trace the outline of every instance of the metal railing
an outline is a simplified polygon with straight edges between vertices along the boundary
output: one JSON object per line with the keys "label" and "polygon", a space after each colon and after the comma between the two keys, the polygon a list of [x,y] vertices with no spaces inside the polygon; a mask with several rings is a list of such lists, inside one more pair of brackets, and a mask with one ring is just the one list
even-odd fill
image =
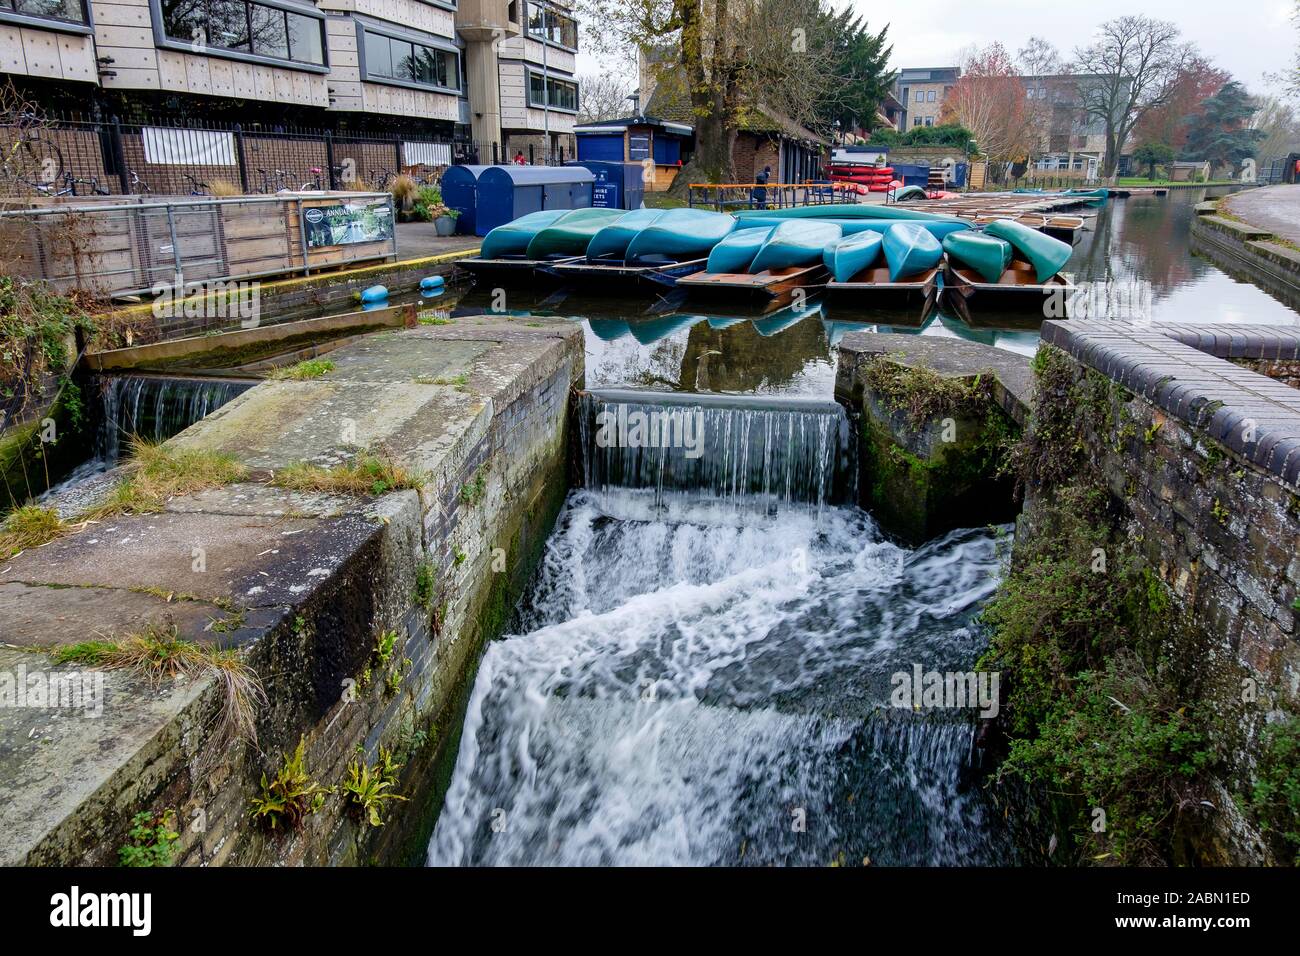
{"label": "metal railing", "polygon": [[855,187],[827,182],[808,182],[795,184],[777,183],[762,184],[750,183],[727,184],[693,183],[688,185],[688,206],[710,208],[717,210],[778,208],[835,203],[859,203],[860,195]]}
{"label": "metal railing", "polygon": [[0,274],[45,280],[57,291],[81,289],[104,297],[156,293],[161,287],[181,293],[228,280],[250,280],[295,273],[303,274],[352,262],[392,257],[397,252],[393,197],[388,193],[342,192],[208,198],[62,200],[33,208],[0,208]]}
{"label": "metal railing", "polygon": [[215,124],[135,123],[64,119],[0,125],[0,191],[7,195],[60,196],[129,195],[197,195],[271,194],[282,189],[384,190],[398,174],[412,175],[421,183],[435,183],[446,166],[507,161],[499,144],[445,139],[422,133],[356,133],[274,126],[268,128]]}

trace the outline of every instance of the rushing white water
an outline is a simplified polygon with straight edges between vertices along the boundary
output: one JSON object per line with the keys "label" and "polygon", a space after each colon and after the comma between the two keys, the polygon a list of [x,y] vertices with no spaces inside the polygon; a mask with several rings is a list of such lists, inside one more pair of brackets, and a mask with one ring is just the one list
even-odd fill
{"label": "rushing white water", "polygon": [[970,718],[918,715],[888,707],[889,675],[921,663],[926,670],[968,670],[980,647],[970,619],[996,584],[998,562],[992,533],[960,531],[913,552],[884,541],[869,517],[856,509],[831,507],[758,517],[717,502],[664,501],[646,490],[575,491],[563,511],[516,634],[487,647],[469,703],[457,764],[428,853],[430,864],[826,864],[836,860],[890,864],[996,863],[1007,855],[971,766],[978,762]]}

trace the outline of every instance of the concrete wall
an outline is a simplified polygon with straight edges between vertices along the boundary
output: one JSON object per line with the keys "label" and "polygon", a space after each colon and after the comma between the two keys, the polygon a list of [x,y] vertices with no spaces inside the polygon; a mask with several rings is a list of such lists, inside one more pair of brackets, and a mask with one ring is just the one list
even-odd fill
{"label": "concrete wall", "polygon": [[[87,539],[68,538],[14,560],[24,583],[0,593],[0,625],[9,639],[38,648],[60,639],[31,616],[56,598],[107,635],[168,619],[186,639],[233,642],[263,678],[270,702],[258,715],[259,746],[212,750],[211,736],[220,693],[208,679],[155,687],[113,671],[102,721],[66,721],[50,732],[47,718],[29,709],[4,709],[4,734],[34,735],[31,745],[4,756],[0,859],[7,863],[113,863],[135,813],[173,809],[180,815],[179,860],[188,864],[396,863],[419,859],[438,807],[438,770],[454,757],[458,717],[483,641],[499,633],[536,562],[567,488],[568,390],[583,377],[582,335],[567,322],[533,329],[464,318],[456,323],[376,335],[330,354],[338,369],[323,380],[263,383],[172,441],[187,447],[231,451],[262,475],[303,457],[329,463],[354,454],[356,445],[385,449],[406,466],[430,475],[422,492],[400,491],[370,500],[283,492],[253,483],[170,501],[164,514],[121,519],[104,537],[139,541],[140,557],[119,556],[112,583],[94,583],[106,563]],[[368,827],[337,792],[291,833],[270,833],[247,816],[263,771],[272,777],[303,735],[308,772],[321,785],[337,786],[354,759],[374,763],[381,745],[399,754],[406,765],[397,788],[410,802],[390,804],[384,828]],[[194,575],[190,555],[194,540],[206,543],[213,576]],[[394,629],[401,635],[387,665],[375,659],[376,636]],[[423,563],[433,570],[433,594],[420,601],[416,581]],[[0,654],[0,667],[42,660],[30,650]],[[190,596],[176,603],[153,596],[183,588]],[[74,780],[60,772],[73,760],[84,761]],[[346,421],[355,431],[339,442]]]}
{"label": "concrete wall", "polygon": [[95,61],[95,45],[92,36],[4,24],[0,24],[0,72],[40,78],[96,82],[98,73]]}

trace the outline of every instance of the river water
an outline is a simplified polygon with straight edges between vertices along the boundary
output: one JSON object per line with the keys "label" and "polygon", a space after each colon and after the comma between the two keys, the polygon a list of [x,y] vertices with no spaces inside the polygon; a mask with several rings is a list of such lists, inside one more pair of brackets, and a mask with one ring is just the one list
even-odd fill
{"label": "river water", "polygon": [[[969,529],[909,549],[890,542],[827,474],[853,470],[833,443],[841,432],[811,405],[769,411],[709,409],[711,440],[701,462],[599,446],[583,418],[585,488],[571,493],[510,635],[486,648],[470,699],[455,769],[427,854],[430,865],[985,865],[1018,861],[1004,809],[993,805],[973,710],[895,708],[889,693],[899,673],[971,670],[985,643],[975,619],[999,581],[1006,529]],[[968,338],[1030,355],[1038,341],[1037,324],[991,318],[979,329],[940,313],[920,327],[881,316],[829,317],[817,304],[756,319],[679,312],[646,317],[643,305],[554,298],[510,305],[570,316],[586,328],[588,386],[629,386],[666,391],[829,398],[834,386],[834,342],[851,327]],[[1104,303],[1141,307],[1152,321],[1297,323],[1296,312],[1187,251],[1188,226],[1201,191],[1112,202],[1099,209],[1066,270],[1104,287]],[[479,310],[472,294],[460,304],[461,313]]]}

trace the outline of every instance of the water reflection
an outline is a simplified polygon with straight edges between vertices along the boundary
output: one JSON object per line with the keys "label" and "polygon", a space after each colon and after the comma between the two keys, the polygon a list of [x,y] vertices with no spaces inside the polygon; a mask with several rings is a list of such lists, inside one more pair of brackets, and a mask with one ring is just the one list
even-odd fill
{"label": "water reflection", "polygon": [[[851,330],[963,338],[1030,356],[1037,349],[1041,316],[977,313],[969,325],[940,308],[923,322],[920,315],[836,307],[833,311],[815,299],[800,307],[775,308],[762,314],[751,311],[695,311],[674,292],[654,299],[626,300],[510,290],[508,315],[554,315],[582,323],[586,338],[588,386],[633,385],[689,391],[828,395],[833,391],[836,345]],[[1145,317],[1157,322],[1236,322],[1300,324],[1298,313],[1256,286],[1236,279],[1189,251],[1189,238],[1194,204],[1205,199],[1207,190],[1183,190],[1164,197],[1132,197],[1082,211],[1089,221],[1064,272],[1073,274],[1076,284],[1092,283],[1097,294],[1088,300],[1093,315],[1117,318]],[[457,304],[456,315],[492,311],[488,294],[472,292]],[[1115,309],[1131,309],[1136,301],[1143,315],[1119,314]]]}

